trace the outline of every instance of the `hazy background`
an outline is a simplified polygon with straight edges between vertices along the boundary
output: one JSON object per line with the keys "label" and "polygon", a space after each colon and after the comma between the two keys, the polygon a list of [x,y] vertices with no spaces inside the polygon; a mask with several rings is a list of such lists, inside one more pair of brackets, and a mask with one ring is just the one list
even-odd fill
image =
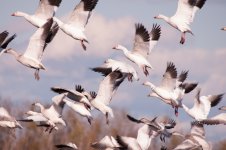
{"label": "hazy background", "polygon": [[[180,123],[176,127],[189,132],[191,118],[180,108],[178,119],[174,115],[174,110],[156,99],[146,97],[150,90],[142,85],[144,81],[149,80],[158,85],[165,70],[167,61],[173,61],[178,69],[178,73],[183,70],[189,70],[188,80],[200,82],[198,86],[202,88],[201,95],[225,93],[226,89],[226,41],[226,32],[219,30],[226,25],[226,18],[222,15],[226,14],[226,1],[221,0],[207,1],[202,10],[198,12],[192,25],[192,29],[194,36],[188,34],[184,45],[179,44],[180,38],[180,33],[161,20],[154,20],[154,16],[160,13],[170,16],[175,13],[177,5],[177,1],[160,0],[99,0],[87,27],[86,34],[90,43],[87,47],[87,51],[83,51],[79,42],[74,40],[60,31],[56,36],[52,43],[49,44],[44,55],[43,62],[48,71],[41,71],[40,75],[41,77],[40,81],[34,80],[34,70],[25,67],[18,63],[12,56],[5,54],[0,59],[0,94],[2,98],[10,99],[14,103],[23,103],[20,107],[28,107],[32,103],[36,101],[40,101],[46,104],[50,104],[54,93],[50,91],[50,86],[60,86],[73,89],[75,84],[81,84],[88,90],[98,90],[98,85],[102,78],[100,75],[89,70],[90,67],[94,67],[103,63],[105,59],[112,58],[122,60],[126,60],[122,53],[113,50],[112,47],[119,43],[129,48],[132,48],[135,29],[134,24],[138,22],[143,23],[150,31],[153,23],[157,23],[161,25],[162,29],[162,34],[158,44],[152,52],[149,58],[150,62],[154,68],[146,78],[139,68],[135,66],[139,73],[141,80],[138,82],[129,83],[126,81],[119,87],[118,91],[112,101],[111,106],[115,109],[122,109],[131,114],[138,117],[145,116],[150,117],[169,114]],[[16,33],[17,37],[9,46],[18,50],[17,51],[23,53],[27,46],[30,36],[35,32],[36,28],[34,27],[23,18],[10,16],[12,13],[18,10],[33,14],[38,4],[38,0],[25,0],[15,1],[1,0],[0,11],[0,32],[7,30],[12,34]],[[214,142],[224,140],[226,127],[222,125],[218,126],[206,127],[207,133],[206,132],[207,140]],[[63,0],[56,14],[56,15],[64,21],[79,1],[70,0]],[[193,98],[196,92],[196,90],[185,96],[184,103],[190,107],[193,105]],[[220,112],[216,109],[226,104],[225,97],[222,101],[216,108],[211,109],[210,117]]]}

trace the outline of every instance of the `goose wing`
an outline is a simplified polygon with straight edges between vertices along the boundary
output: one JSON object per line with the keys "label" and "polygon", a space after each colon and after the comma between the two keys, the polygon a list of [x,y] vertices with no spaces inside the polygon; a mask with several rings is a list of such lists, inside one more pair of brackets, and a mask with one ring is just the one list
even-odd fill
{"label": "goose wing", "polygon": [[91,12],[95,7],[98,1],[99,0],[81,0],[79,4],[77,5],[76,6],[73,11],[68,21],[67,20],[67,24],[73,25],[73,26],[82,30],[84,30],[85,27],[88,22],[89,19],[91,15]]}
{"label": "goose wing", "polygon": [[51,27],[52,23],[53,23],[53,19],[50,19],[49,21],[44,24],[41,28],[38,28],[36,32],[31,36],[27,49],[24,54],[24,56],[28,57],[29,58],[33,59],[37,61],[41,61],[41,57],[42,57],[45,45],[45,42]]}
{"label": "goose wing", "polygon": [[34,15],[39,18],[45,20],[52,18],[55,14],[56,11],[60,4],[62,0],[40,0],[38,7]]}
{"label": "goose wing", "polygon": [[176,21],[177,22],[185,23],[187,25],[191,25],[189,24],[193,21],[192,20],[193,9],[196,3],[196,0],[178,0],[178,3],[177,10],[174,16],[171,17],[171,19]]}
{"label": "goose wing", "polygon": [[226,113],[223,113],[219,114],[215,116],[208,119],[205,119],[201,121],[198,122],[209,125],[213,125],[224,124],[225,126],[226,122]]}
{"label": "goose wing", "polygon": [[109,104],[113,96],[120,85],[124,80],[126,76],[125,76],[119,71],[113,71],[102,80],[99,86],[99,88],[96,98],[99,102],[100,101],[106,105],[110,105]]}
{"label": "goose wing", "polygon": [[161,29],[160,25],[154,24],[153,25],[151,32],[149,33],[150,37],[149,48],[148,56],[150,54],[153,48],[154,48],[158,41],[161,35]]}
{"label": "goose wing", "polygon": [[149,52],[150,43],[149,45],[150,40],[150,36],[147,30],[144,26],[144,25],[140,23],[136,23],[138,24],[135,24],[135,28],[136,28],[134,41],[133,50],[132,52],[135,53],[137,53],[141,55],[146,58],[148,56]]}
{"label": "goose wing", "polygon": [[117,134],[116,141],[118,142],[122,149],[138,150],[142,150],[142,149],[136,139],[134,138],[122,136],[118,136]]}
{"label": "goose wing", "polygon": [[61,144],[55,145],[56,148],[63,149],[76,150],[78,149],[76,145],[75,144],[70,142],[70,143],[65,144]]}
{"label": "goose wing", "polygon": [[168,61],[167,66],[165,73],[164,73],[162,81],[160,87],[164,89],[169,91],[173,91],[173,89],[174,89],[176,85],[177,71],[175,66],[173,62],[169,62]]}
{"label": "goose wing", "polygon": [[15,34],[11,36],[6,40],[5,41],[5,42],[1,44],[1,48],[5,49],[5,47],[6,49],[8,45],[16,36],[16,34]]}
{"label": "goose wing", "polygon": [[80,92],[72,90],[62,88],[58,87],[51,87],[51,90],[59,94],[61,94],[65,93],[68,98],[74,101],[80,102],[80,100],[84,97]]}
{"label": "goose wing", "polygon": [[14,119],[4,107],[0,107],[0,121],[13,121]]}
{"label": "goose wing", "polygon": [[192,15],[191,22],[193,22],[196,12],[201,9],[204,5],[206,1],[207,0],[196,0],[195,7],[193,9]]}
{"label": "goose wing", "polygon": [[91,144],[91,148],[92,147],[96,149],[100,149],[115,148],[120,147],[120,146],[114,138],[109,136],[106,136],[99,141],[100,142],[95,142]]}

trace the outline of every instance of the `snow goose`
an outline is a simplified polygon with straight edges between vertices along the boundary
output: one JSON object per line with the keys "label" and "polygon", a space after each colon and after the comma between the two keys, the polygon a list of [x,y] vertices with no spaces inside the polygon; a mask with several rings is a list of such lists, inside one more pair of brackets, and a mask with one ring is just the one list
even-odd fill
{"label": "snow goose", "polygon": [[137,71],[130,65],[125,62],[120,61],[112,59],[107,59],[104,63],[104,64],[99,67],[91,68],[93,71],[102,73],[105,76],[114,71],[117,70],[121,71],[123,73],[128,74],[128,80],[131,81],[133,80],[133,78],[138,81],[139,79],[138,74],[137,76]]}
{"label": "snow goose", "polygon": [[76,6],[73,11],[69,18],[65,23],[55,17],[53,17],[54,21],[56,21],[59,26],[61,30],[73,38],[77,40],[81,41],[81,44],[84,50],[86,50],[86,46],[84,43],[84,42],[88,43],[88,40],[84,32],[85,30],[85,28],[91,15],[92,11],[95,7],[98,1],[99,0],[81,0],[79,4],[77,5]]}
{"label": "snow goose", "polygon": [[77,150],[78,149],[76,145],[76,144],[70,142],[66,144],[61,144],[55,145],[56,148],[61,149],[75,150]]}
{"label": "snow goose", "polygon": [[42,104],[38,103],[36,103],[32,104],[40,108],[42,115],[50,121],[47,122],[51,123],[52,130],[56,125],[56,124],[60,124],[61,125],[66,126],[66,124],[64,120],[62,118],[62,113],[65,103],[63,100],[65,97],[64,93],[59,95],[55,96],[52,99],[53,103],[52,104],[49,108],[45,108]]}
{"label": "snow goose", "polygon": [[197,11],[198,10],[202,8],[206,1],[207,0],[178,0],[178,4],[176,13],[171,17],[163,16],[165,15],[160,14],[154,17],[156,19],[161,19],[165,20],[168,24],[180,31],[182,34],[181,33],[181,38],[180,43],[183,44],[184,44],[185,40],[185,35],[187,32],[193,34],[191,30],[190,25],[193,21],[196,13]]}
{"label": "snow goose", "polygon": [[0,33],[0,56],[5,52],[8,45],[16,36],[16,34],[13,35],[7,39],[6,39],[9,33],[6,31],[2,31],[4,32]]}
{"label": "snow goose", "polygon": [[29,22],[33,25],[37,27],[42,27],[48,20],[49,19],[53,17],[62,0],[40,0],[39,3],[38,7],[34,15],[30,15],[26,13],[19,11],[14,12],[12,15],[12,16],[23,17]]}
{"label": "snow goose", "polygon": [[137,138],[128,137],[124,136],[117,136],[116,139],[119,144],[122,148],[120,149],[131,150],[148,150],[150,146],[152,139],[156,137],[156,132],[154,132],[150,126],[146,124],[145,124],[138,129]]}
{"label": "snow goose", "polygon": [[54,128],[51,128],[52,124],[51,120],[50,122],[46,117],[44,117],[42,113],[37,112],[29,110],[29,111],[24,114],[28,115],[22,119],[16,121],[25,122],[33,122],[35,123],[37,127],[46,127],[46,130],[44,131],[49,131],[49,133],[51,133],[53,129],[58,130],[58,127],[55,126]]}
{"label": "snow goose", "polygon": [[158,137],[156,136],[160,135],[160,139],[165,142],[165,137],[171,137],[172,134],[174,134],[174,132],[172,133],[168,132],[167,128],[168,129],[171,129],[175,127],[176,125],[176,124],[175,120],[171,119],[172,118],[164,117],[162,120],[158,121],[157,122],[157,117],[156,117],[151,120],[150,120],[146,118],[136,119],[133,117],[129,115],[127,115],[127,116],[129,120],[137,123],[141,123],[145,124],[149,126],[151,131],[153,132],[155,136],[153,137]]}
{"label": "snow goose", "polygon": [[50,29],[53,22],[53,21],[51,18],[49,21],[40,28],[39,27],[35,33],[34,33],[30,39],[27,49],[24,54],[20,54],[15,51],[15,50],[11,48],[5,50],[7,51],[4,52],[11,54],[15,57],[17,61],[26,66],[32,68],[36,70],[34,76],[35,74],[35,79],[39,80],[40,79],[39,74],[39,70],[41,69],[45,70],[45,68],[43,64],[41,63],[44,50],[46,43],[47,38],[49,34]]}
{"label": "snow goose", "polygon": [[188,71],[182,71],[181,73],[177,78],[177,71],[175,66],[174,63],[168,61],[166,70],[163,76],[163,78],[161,84],[158,86],[156,86],[152,83],[147,81],[142,84],[148,86],[151,88],[152,92],[147,96],[155,97],[167,104],[172,105],[173,108],[175,108],[175,115],[178,116],[178,107],[181,107],[181,103],[184,95],[192,91],[197,85],[197,83],[184,83],[184,82],[187,77]]}
{"label": "snow goose", "polygon": [[196,120],[199,121],[206,119],[207,119],[209,112],[211,108],[212,107],[216,106],[221,100],[223,96],[223,94],[213,95],[204,96],[200,96],[200,93],[201,89],[199,89],[198,88],[197,93],[194,99],[194,104],[192,108],[190,110],[187,106],[183,104],[182,105],[183,108],[187,114]]}
{"label": "snow goose", "polygon": [[59,94],[65,93],[66,97],[72,100],[77,102],[82,103],[88,108],[86,109],[90,109],[91,107],[90,101],[88,101],[92,98],[89,93],[84,90],[85,89],[80,86],[82,85],[76,85],[75,88],[75,90],[71,90],[63,88],[57,87],[52,87],[51,90]]}
{"label": "snow goose", "polygon": [[108,125],[109,121],[108,116],[109,115],[112,117],[114,117],[112,109],[107,105],[109,105],[111,100],[121,83],[123,82],[126,77],[127,76],[123,76],[123,75],[120,71],[116,70],[117,71],[114,71],[109,74],[103,79],[99,85],[98,93],[97,94],[95,98],[90,101],[92,106],[96,109],[102,112],[106,117],[106,122]]}
{"label": "snow goose", "polygon": [[[142,24],[138,23],[136,24],[135,25],[136,30],[135,33],[135,37],[134,42],[133,49],[134,50],[130,51],[128,49],[121,45],[116,45],[118,46],[113,47],[113,49],[120,50],[122,50],[124,54],[128,59],[136,64],[142,69],[143,69],[144,74],[147,76],[149,73],[147,69],[149,68],[151,69],[153,68],[149,62],[148,61],[148,57],[152,49],[156,44],[159,39],[161,32],[161,27],[155,24],[155,26],[154,24],[151,33],[149,34],[147,30]],[[151,37],[151,41],[150,39]]]}
{"label": "snow goose", "polygon": [[11,116],[7,110],[3,107],[0,107],[0,126],[5,128],[12,129],[18,128],[22,129],[23,127],[19,124],[15,118]]}
{"label": "snow goose", "polygon": [[197,124],[199,123],[192,122],[191,125],[191,129],[190,134],[186,135],[185,138],[186,138],[183,142],[173,149],[174,150],[195,149],[206,150],[210,150],[212,149],[210,144],[206,141],[205,136],[205,132],[204,128],[202,124]]}
{"label": "snow goose", "polygon": [[99,141],[100,142],[95,142],[91,144],[91,147],[95,149],[108,150],[114,150],[121,147],[118,143],[114,137],[110,136],[106,136]]}

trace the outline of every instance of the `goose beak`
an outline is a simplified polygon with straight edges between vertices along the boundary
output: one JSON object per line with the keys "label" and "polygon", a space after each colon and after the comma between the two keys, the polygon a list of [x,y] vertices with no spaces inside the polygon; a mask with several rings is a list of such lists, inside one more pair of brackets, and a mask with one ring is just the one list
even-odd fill
{"label": "goose beak", "polygon": [[154,16],[154,19],[157,19],[157,16]]}
{"label": "goose beak", "polygon": [[11,16],[15,16],[15,13],[12,13]]}
{"label": "goose beak", "polygon": [[115,49],[116,51],[116,47],[115,46],[111,49]]}

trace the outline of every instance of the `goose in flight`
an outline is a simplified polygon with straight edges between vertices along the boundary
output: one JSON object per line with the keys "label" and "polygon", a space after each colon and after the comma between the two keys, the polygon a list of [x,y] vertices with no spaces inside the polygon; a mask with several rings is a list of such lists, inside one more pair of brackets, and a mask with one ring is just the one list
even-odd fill
{"label": "goose in flight", "polygon": [[189,109],[186,105],[182,104],[182,106],[186,113],[193,118],[198,121],[203,121],[201,120],[207,119],[209,113],[211,108],[212,107],[216,106],[221,100],[223,96],[223,94],[213,95],[204,96],[200,96],[200,93],[201,89],[199,89],[198,88],[197,93],[194,99],[194,103],[193,107]]}
{"label": "goose in flight", "polygon": [[156,136],[160,135],[160,140],[165,142],[165,137],[170,137],[174,134],[177,134],[177,132],[173,132],[173,133],[168,132],[168,129],[171,129],[175,127],[176,125],[176,124],[175,120],[172,119],[168,117],[164,117],[162,120],[158,120],[157,122],[157,117],[156,117],[151,120],[150,120],[146,118],[136,119],[133,117],[129,115],[127,115],[127,118],[131,121],[136,123],[140,123],[148,125],[154,134],[155,136],[153,137],[158,137]]}
{"label": "goose in flight", "polygon": [[95,7],[98,1],[99,0],[81,0],[79,4],[76,5],[68,20],[66,22],[62,22],[62,21],[55,17],[53,17],[54,21],[56,21],[62,31],[76,40],[79,40],[84,50],[86,50],[86,46],[84,43],[84,42],[88,43],[88,40],[84,32],[87,24],[92,13],[92,11]]}
{"label": "goose in flight", "polygon": [[155,24],[154,24],[152,29],[150,33],[149,34],[147,30],[142,24],[138,23],[136,24],[135,25],[135,29],[136,27],[134,42],[132,51],[130,51],[125,47],[121,45],[116,45],[118,46],[113,47],[113,49],[118,50],[122,50],[124,54],[128,59],[136,64],[142,69],[143,69],[144,74],[147,76],[149,73],[147,69],[149,68],[151,69],[153,68],[149,62],[148,61],[148,57],[151,51],[156,44],[160,37],[161,33],[161,29],[159,25]]}
{"label": "goose in flight", "polygon": [[62,118],[62,113],[65,103],[63,100],[65,97],[64,93],[59,95],[55,96],[52,99],[52,104],[49,108],[45,108],[42,104],[38,103],[37,102],[32,105],[39,107],[42,115],[47,119],[51,126],[51,130],[55,128],[57,123],[58,124],[65,126],[66,126],[66,124],[64,120]]}
{"label": "goose in flight", "polygon": [[51,36],[56,34],[51,34],[50,29],[52,25],[53,21],[51,18],[49,21],[40,28],[39,27],[35,33],[34,33],[30,39],[28,46],[25,52],[22,54],[17,53],[14,49],[10,48],[6,49],[6,51],[5,52],[13,55],[17,61],[26,66],[30,68],[32,68],[36,70],[34,74],[35,78],[35,79],[39,80],[40,79],[39,74],[39,70],[41,69],[45,70],[45,68],[43,64],[41,63],[44,50],[44,49],[46,46],[47,42],[50,42],[49,39],[53,39],[47,36]]}
{"label": "goose in flight", "polygon": [[34,15],[30,15],[26,13],[19,11],[14,12],[12,15],[12,16],[23,17],[29,22],[33,25],[39,28],[43,26],[48,20],[54,16],[57,9],[59,7],[62,0],[40,0],[39,3],[38,7]]}
{"label": "goose in flight", "polygon": [[100,150],[100,149],[103,150],[113,150],[120,149],[121,147],[118,143],[114,137],[110,136],[105,136],[105,137],[100,140],[101,141],[91,143],[91,146],[92,148]]}
{"label": "goose in flight", "polygon": [[143,85],[148,86],[151,88],[152,92],[147,96],[155,97],[167,104],[171,105],[174,109],[175,107],[175,115],[178,116],[178,107],[181,107],[182,100],[184,95],[192,91],[197,85],[197,83],[184,83],[187,77],[188,71],[182,71],[180,75],[178,77],[177,74],[177,70],[174,64],[175,63],[169,62],[168,61],[167,66],[165,73],[163,74],[163,78],[161,83],[159,86],[155,86],[154,84],[148,81],[144,82]]}
{"label": "goose in flight", "polygon": [[91,107],[90,99],[92,99],[92,98],[89,93],[84,90],[81,85],[76,85],[75,88],[75,90],[71,90],[59,87],[52,87],[51,89],[52,91],[57,93],[60,94],[65,93],[66,97],[73,101],[81,103],[83,103],[87,109],[90,109]]}
{"label": "goose in flight", "polygon": [[133,80],[133,78],[138,81],[139,79],[138,74],[137,76],[137,71],[130,65],[124,62],[112,59],[107,59],[104,63],[104,64],[99,67],[91,68],[93,71],[102,73],[105,77],[106,76],[110,73],[116,70],[120,70],[119,71],[128,75],[128,80],[132,82]]}
{"label": "goose in flight", "polygon": [[2,31],[4,32],[0,33],[0,56],[5,52],[8,45],[16,36],[16,34],[15,34],[11,36],[7,39],[6,39],[9,33],[7,32],[9,31]]}
{"label": "goose in flight", "polygon": [[180,144],[173,149],[174,150],[183,150],[181,149],[186,150],[184,149],[188,150],[193,149],[206,150],[210,150],[212,149],[210,144],[206,141],[205,136],[205,132],[204,128],[202,124],[199,124],[195,122],[192,122],[191,125],[191,129],[190,134],[189,134],[183,137],[186,139]]}
{"label": "goose in flight", "polygon": [[77,146],[76,145],[76,144],[70,142],[66,144],[59,144],[55,145],[56,148],[60,149],[64,150],[62,149],[74,150],[78,150]]}
{"label": "goose in flight", "polygon": [[113,112],[113,110],[109,107],[110,101],[111,103],[112,98],[120,85],[124,80],[126,77],[120,71],[116,70],[117,71],[114,71],[109,74],[100,82],[98,92],[94,99],[93,99],[90,101],[92,106],[96,109],[102,112],[106,117],[106,122],[108,125],[109,121],[108,116],[114,117]]}
{"label": "goose in flight", "polygon": [[37,112],[29,110],[29,111],[24,114],[28,115],[22,119],[16,121],[25,122],[33,122],[35,123],[37,127],[46,127],[46,130],[44,131],[51,133],[53,129],[58,130],[58,127],[56,126],[55,125],[52,129],[51,125],[52,127],[52,122],[47,119],[48,118],[44,117],[42,113]]}
{"label": "goose in flight", "polygon": [[190,26],[194,19],[196,12],[202,8],[206,1],[207,0],[178,0],[178,4],[176,13],[171,17],[168,17],[164,15],[160,14],[154,17],[156,19],[161,19],[165,20],[168,24],[180,31],[182,34],[181,33],[181,38],[180,43],[183,44],[184,44],[185,40],[185,35],[187,32],[192,34],[193,35],[192,31],[190,27]]}
{"label": "goose in flight", "polygon": [[23,128],[15,118],[11,116],[7,110],[3,107],[0,107],[0,127],[2,127],[10,129],[20,128],[21,129]]}

